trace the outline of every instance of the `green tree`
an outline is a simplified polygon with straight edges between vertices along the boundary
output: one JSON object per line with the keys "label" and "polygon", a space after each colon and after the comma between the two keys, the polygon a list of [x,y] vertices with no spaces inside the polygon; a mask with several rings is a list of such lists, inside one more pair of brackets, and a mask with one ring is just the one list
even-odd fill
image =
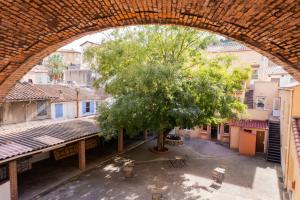
{"label": "green tree", "polygon": [[104,84],[108,92],[114,96],[114,102],[110,105],[101,105],[98,119],[104,135],[108,137],[114,137],[121,128],[125,128],[127,134],[132,135],[144,130],[151,130],[158,133],[157,150],[164,151],[164,140],[167,133],[176,126],[188,128],[201,124],[215,122],[225,119],[235,118],[246,108],[234,95],[242,89],[243,82],[248,79],[249,69],[229,69],[232,63],[232,58],[224,57],[209,59],[205,54],[205,48],[214,40],[214,36],[188,28],[176,27],[163,27],[151,26],[135,29],[117,30],[113,32],[113,39],[105,41],[99,46],[88,49],[85,53],[86,59],[92,61],[92,65],[101,75],[96,84]]}
{"label": "green tree", "polygon": [[63,71],[67,68],[67,66],[64,62],[62,57],[59,55],[56,54],[49,57],[46,63],[46,67],[48,68],[48,72],[51,80],[56,82],[60,80],[62,80],[63,75]]}

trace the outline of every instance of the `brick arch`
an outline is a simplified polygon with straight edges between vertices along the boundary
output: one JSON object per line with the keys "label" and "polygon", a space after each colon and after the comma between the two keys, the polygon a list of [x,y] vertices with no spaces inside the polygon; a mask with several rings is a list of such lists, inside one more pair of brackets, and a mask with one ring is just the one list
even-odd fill
{"label": "brick arch", "polygon": [[300,80],[300,0],[234,0],[230,1],[220,0],[177,0],[173,1],[161,0],[84,0],[31,0],[23,1],[19,0],[13,1],[0,0],[0,100],[4,97],[12,86],[42,58],[62,46],[80,37],[90,33],[108,28],[142,24],[168,24],[194,27],[223,35],[243,43],[281,65],[298,80]]}

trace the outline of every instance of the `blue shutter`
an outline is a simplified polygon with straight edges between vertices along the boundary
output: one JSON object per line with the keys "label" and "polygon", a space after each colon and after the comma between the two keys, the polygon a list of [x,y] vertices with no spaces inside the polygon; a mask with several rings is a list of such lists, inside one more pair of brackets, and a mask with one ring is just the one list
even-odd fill
{"label": "blue shutter", "polygon": [[86,102],[82,101],[82,114],[85,114],[86,112]]}
{"label": "blue shutter", "polygon": [[92,101],[90,103],[90,113],[93,114],[94,114],[94,109],[95,105],[94,107],[95,103],[96,102]]}
{"label": "blue shutter", "polygon": [[55,118],[58,118],[63,117],[63,104],[55,104]]}

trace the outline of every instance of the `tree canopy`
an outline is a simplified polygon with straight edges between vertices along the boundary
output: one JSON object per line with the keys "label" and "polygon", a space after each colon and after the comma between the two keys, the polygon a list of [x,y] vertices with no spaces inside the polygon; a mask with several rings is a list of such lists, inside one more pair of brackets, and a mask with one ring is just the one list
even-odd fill
{"label": "tree canopy", "polygon": [[209,58],[204,51],[208,45],[215,41],[215,36],[189,28],[162,26],[150,26],[135,29],[117,30],[112,32],[113,38],[103,41],[101,45],[89,48],[85,53],[85,58],[92,63],[92,66],[100,75],[95,84],[105,86],[107,92],[113,95],[115,101],[110,105],[101,105],[98,120],[106,137],[113,137],[120,128],[125,128],[130,135],[143,130],[151,130],[164,133],[176,126],[184,128],[190,128],[197,125],[235,118],[244,110],[245,106],[235,95],[242,90],[244,81],[248,79],[249,73],[249,68],[230,68],[234,58],[228,57]]}
{"label": "tree canopy", "polygon": [[47,67],[49,71],[48,73],[52,81],[57,81],[62,80],[63,72],[67,67],[67,66],[64,62],[62,56],[58,55],[59,54],[54,54],[49,57],[46,62],[46,67]]}

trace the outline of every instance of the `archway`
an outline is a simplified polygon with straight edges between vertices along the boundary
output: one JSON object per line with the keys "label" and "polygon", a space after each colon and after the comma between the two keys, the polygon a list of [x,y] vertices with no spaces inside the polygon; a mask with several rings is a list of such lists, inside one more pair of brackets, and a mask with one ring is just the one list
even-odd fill
{"label": "archway", "polygon": [[147,0],[143,1],[133,0],[129,1],[111,0],[100,1],[60,0],[44,0],[42,1],[0,1],[1,10],[0,15],[0,99],[2,99],[18,80],[45,56],[62,46],[78,38],[90,33],[113,27],[142,24],[168,24],[188,26],[203,29],[223,35],[243,43],[281,65],[295,78],[300,80],[300,69],[299,65],[300,59],[300,28],[297,24],[300,20],[300,2],[296,0],[286,1],[240,1],[236,0],[229,3],[224,1],[206,0],[201,2],[192,0],[178,1]]}

